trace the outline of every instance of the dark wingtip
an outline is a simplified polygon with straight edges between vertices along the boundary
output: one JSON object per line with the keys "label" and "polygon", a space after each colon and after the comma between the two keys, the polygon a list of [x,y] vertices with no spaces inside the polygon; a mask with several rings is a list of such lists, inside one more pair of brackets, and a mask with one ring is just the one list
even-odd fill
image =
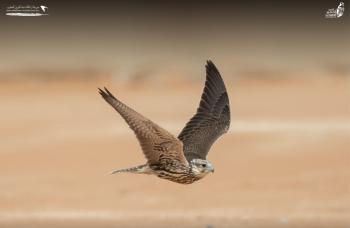
{"label": "dark wingtip", "polygon": [[98,87],[99,93],[102,97],[106,99],[108,97],[112,97],[110,98],[116,99],[112,93],[105,87],[104,86],[104,90],[100,88],[99,89]]}
{"label": "dark wingtip", "polygon": [[101,96],[102,94],[102,97],[105,93],[102,89],[98,88],[99,91],[98,91]]}
{"label": "dark wingtip", "polygon": [[210,65],[214,65],[212,61],[209,59],[210,60],[206,60],[208,61],[206,62],[208,66]]}
{"label": "dark wingtip", "polygon": [[116,99],[112,93],[105,87],[104,88],[105,90],[109,96],[115,99]]}
{"label": "dark wingtip", "polygon": [[221,76],[219,71],[215,65],[211,60],[207,60],[206,68],[207,76],[207,77],[216,78],[216,80],[222,80]]}
{"label": "dark wingtip", "polygon": [[213,70],[217,72],[218,72],[218,70],[215,65],[211,60],[207,60],[207,62],[206,67],[207,71]]}

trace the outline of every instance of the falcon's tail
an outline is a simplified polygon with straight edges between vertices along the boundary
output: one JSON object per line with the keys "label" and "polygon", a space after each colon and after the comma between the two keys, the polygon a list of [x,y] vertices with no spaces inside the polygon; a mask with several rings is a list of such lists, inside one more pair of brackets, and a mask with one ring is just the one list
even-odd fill
{"label": "falcon's tail", "polygon": [[141,174],[151,174],[151,170],[147,164],[143,165],[141,165],[134,167],[129,168],[121,169],[114,170],[109,173],[111,175],[118,173],[125,173],[125,172]]}

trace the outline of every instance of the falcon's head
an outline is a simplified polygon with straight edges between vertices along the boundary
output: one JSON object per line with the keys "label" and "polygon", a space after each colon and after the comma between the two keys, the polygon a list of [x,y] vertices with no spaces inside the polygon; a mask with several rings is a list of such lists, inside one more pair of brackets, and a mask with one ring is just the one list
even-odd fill
{"label": "falcon's head", "polygon": [[190,161],[192,162],[191,163],[192,171],[198,175],[203,175],[210,173],[210,172],[214,172],[214,167],[209,161],[200,159],[194,159]]}

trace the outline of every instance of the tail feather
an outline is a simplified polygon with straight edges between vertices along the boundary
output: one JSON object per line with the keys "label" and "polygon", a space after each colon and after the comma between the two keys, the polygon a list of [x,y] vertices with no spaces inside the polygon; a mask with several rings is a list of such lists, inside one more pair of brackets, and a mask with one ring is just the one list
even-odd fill
{"label": "tail feather", "polygon": [[114,170],[109,173],[111,175],[118,173],[124,173],[128,172],[129,173],[136,173],[140,174],[142,173],[146,174],[150,174],[150,170],[148,166],[149,165],[140,165],[138,166],[129,168],[119,169]]}

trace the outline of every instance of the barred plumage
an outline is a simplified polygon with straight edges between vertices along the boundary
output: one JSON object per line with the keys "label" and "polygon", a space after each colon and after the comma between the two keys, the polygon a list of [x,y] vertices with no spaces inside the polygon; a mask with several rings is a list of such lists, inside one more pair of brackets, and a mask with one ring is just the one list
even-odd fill
{"label": "barred plumage", "polygon": [[210,148],[217,138],[229,130],[230,122],[230,112],[228,95],[223,81],[218,70],[212,62],[208,61],[206,67],[206,81],[205,86],[197,112],[186,125],[177,139],[167,131],[129,107],[116,98],[105,87],[104,90],[99,89],[99,92],[102,96],[123,118],[134,132],[141,146],[147,160],[146,164],[131,168],[116,170],[112,172],[112,174],[124,172],[152,174],[164,179],[183,184],[190,184],[202,178],[207,174],[214,171],[212,164],[205,159]]}

